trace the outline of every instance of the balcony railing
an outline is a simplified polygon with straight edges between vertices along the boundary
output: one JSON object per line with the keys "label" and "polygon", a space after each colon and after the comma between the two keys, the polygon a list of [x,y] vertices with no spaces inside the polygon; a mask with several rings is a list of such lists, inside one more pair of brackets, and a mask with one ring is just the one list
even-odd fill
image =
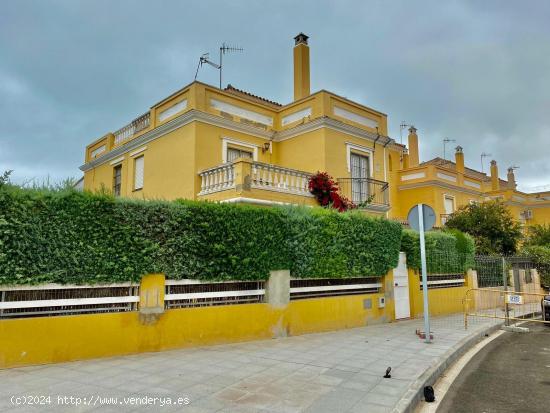
{"label": "balcony railing", "polygon": [[263,163],[255,162],[252,164],[251,183],[252,188],[276,191],[305,196],[312,196],[308,188],[308,184],[311,174],[305,172]]}
{"label": "balcony railing", "polygon": [[122,128],[114,132],[115,140],[115,145],[123,142],[130,138],[140,131],[149,127],[150,123],[150,113],[148,112],[135,119],[130,123]]}
{"label": "balcony railing", "polygon": [[199,195],[204,195],[233,188],[235,187],[235,180],[234,165],[233,163],[229,163],[202,171],[199,174],[201,178],[201,190]]}
{"label": "balcony railing", "polygon": [[[306,172],[296,170],[258,162],[251,162],[247,160],[241,159],[234,162],[214,167],[200,172],[201,182],[201,190],[198,195],[205,195],[234,188],[239,184],[250,189],[257,189],[273,191],[296,195],[311,197],[308,187],[310,174]],[[235,168],[238,166],[243,169],[241,174],[239,171],[240,181],[236,183],[236,177]]]}
{"label": "balcony railing", "polygon": [[385,209],[389,207],[389,197],[388,195],[389,183],[370,178],[338,178],[338,184],[340,189],[340,193],[345,196],[361,208],[378,208]]}

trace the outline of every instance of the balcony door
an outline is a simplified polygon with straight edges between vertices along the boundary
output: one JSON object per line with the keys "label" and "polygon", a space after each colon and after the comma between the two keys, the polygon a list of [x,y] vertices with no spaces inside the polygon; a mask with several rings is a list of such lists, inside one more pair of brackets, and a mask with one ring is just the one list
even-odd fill
{"label": "balcony door", "polygon": [[368,199],[369,195],[368,179],[370,174],[369,165],[369,157],[352,153],[350,156],[351,176],[352,180],[351,190],[352,200],[355,203],[360,203],[364,202]]}

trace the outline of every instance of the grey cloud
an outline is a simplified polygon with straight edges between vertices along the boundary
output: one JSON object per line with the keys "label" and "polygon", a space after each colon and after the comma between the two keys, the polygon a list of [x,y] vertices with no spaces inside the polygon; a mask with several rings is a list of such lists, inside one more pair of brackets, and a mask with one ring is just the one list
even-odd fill
{"label": "grey cloud", "polygon": [[[33,1],[3,2],[0,18],[0,110],[4,119],[0,124],[0,169],[15,169],[15,179],[76,176],[84,154],[85,145],[106,132],[115,130],[148,109],[151,105],[192,80],[200,53],[211,52],[214,59],[220,42],[227,41],[243,46],[245,53],[227,56],[223,82],[284,103],[292,99],[292,37],[301,30],[311,36],[312,90],[328,89],[389,114],[390,135],[398,140],[401,120],[416,124],[420,132],[422,158],[442,155],[442,137],[455,138],[464,148],[468,165],[479,168],[479,153],[489,151],[498,160],[503,177],[507,166],[519,164],[518,181],[524,187],[550,184],[550,160],[544,148],[549,143],[550,27],[547,23],[550,3],[541,0],[522,3],[514,1],[391,1],[285,1],[269,2],[247,1],[105,1]],[[199,79],[217,85],[217,73],[204,67]]]}

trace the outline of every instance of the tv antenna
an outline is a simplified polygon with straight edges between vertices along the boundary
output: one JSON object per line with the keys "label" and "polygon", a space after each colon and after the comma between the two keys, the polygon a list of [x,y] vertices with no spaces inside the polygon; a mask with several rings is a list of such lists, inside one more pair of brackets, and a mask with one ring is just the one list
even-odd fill
{"label": "tv antenna", "polygon": [[226,53],[235,52],[240,52],[244,51],[244,49],[239,47],[227,45],[225,42],[220,46],[219,51],[219,63],[220,61],[219,67],[220,65],[219,72],[219,88],[222,89],[222,81],[223,57]]}
{"label": "tv antenna", "polygon": [[400,142],[402,145],[403,141],[402,132],[408,127],[413,126],[405,123],[407,122],[404,121],[403,120],[399,126],[400,128]]}
{"label": "tv antenna", "polygon": [[482,152],[481,155],[481,170],[482,174],[484,172],[484,168],[483,163],[484,158],[492,156],[492,154],[484,152]]}
{"label": "tv antenna", "polygon": [[196,81],[200,67],[204,64],[208,64],[213,67],[221,71],[221,66],[216,63],[212,62],[209,58],[209,53],[205,53],[199,58],[199,62],[196,71],[195,78],[194,78]]}
{"label": "tv antenna", "polygon": [[224,41],[219,49],[219,64],[211,61],[209,57],[209,53],[205,53],[200,57],[195,76],[196,81],[200,67],[204,64],[207,64],[213,67],[219,71],[219,88],[222,89],[222,80],[223,60],[223,56],[227,53],[232,52],[243,51],[243,48],[227,45]]}
{"label": "tv antenna", "polygon": [[443,155],[443,159],[446,160],[446,147],[447,143],[453,142],[457,142],[456,141],[455,139],[451,139],[447,137],[446,136],[443,140],[443,150],[444,148]]}

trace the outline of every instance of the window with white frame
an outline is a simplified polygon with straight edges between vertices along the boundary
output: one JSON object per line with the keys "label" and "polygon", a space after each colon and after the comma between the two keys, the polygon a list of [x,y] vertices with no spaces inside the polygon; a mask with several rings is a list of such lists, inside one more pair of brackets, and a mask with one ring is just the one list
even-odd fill
{"label": "window with white frame", "polygon": [[144,155],[137,157],[134,160],[134,190],[139,190],[143,188],[144,178]]}
{"label": "window with white frame", "polygon": [[350,162],[352,182],[352,201],[355,203],[365,202],[369,196],[369,184],[368,179],[370,175],[369,156],[360,155],[355,153],[350,153]]}
{"label": "window with white frame", "polygon": [[228,147],[227,150],[227,162],[232,162],[237,159],[240,158],[248,158],[252,159],[253,157],[253,152],[248,151],[235,148]]}

